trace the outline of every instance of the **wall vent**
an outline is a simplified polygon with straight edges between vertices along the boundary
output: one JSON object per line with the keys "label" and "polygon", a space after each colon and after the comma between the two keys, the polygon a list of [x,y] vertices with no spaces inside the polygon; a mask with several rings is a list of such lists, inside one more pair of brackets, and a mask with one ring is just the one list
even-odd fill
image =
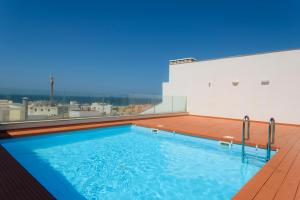
{"label": "wall vent", "polygon": [[232,85],[234,86],[238,86],[239,82],[240,81],[232,81]]}
{"label": "wall vent", "polygon": [[261,85],[269,85],[270,83],[270,81],[268,80],[262,80],[261,83]]}

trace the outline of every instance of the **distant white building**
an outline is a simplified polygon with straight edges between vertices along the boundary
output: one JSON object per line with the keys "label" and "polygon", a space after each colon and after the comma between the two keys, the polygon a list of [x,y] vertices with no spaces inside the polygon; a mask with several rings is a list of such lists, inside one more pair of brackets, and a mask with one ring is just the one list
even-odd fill
{"label": "distant white building", "polygon": [[0,100],[0,122],[4,122],[17,121],[24,120],[25,118],[24,112],[24,108],[23,108],[22,104],[14,103],[12,101],[6,100]]}
{"label": "distant white building", "polygon": [[80,107],[80,110],[83,111],[90,111],[91,109],[91,105],[86,103],[84,105],[83,103]]}
{"label": "distant white building", "polygon": [[69,106],[69,110],[72,111],[76,111],[80,110],[80,104],[76,101],[70,101]]}
{"label": "distant white building", "polygon": [[95,102],[91,104],[91,110],[93,111],[97,111],[103,114],[107,115],[111,114],[112,109],[112,105],[104,103],[99,103]]}
{"label": "distant white building", "polygon": [[58,107],[56,106],[52,106],[46,101],[37,101],[35,102],[29,102],[28,107],[28,115],[29,119],[41,119],[50,117],[54,117],[58,115]]}
{"label": "distant white building", "polygon": [[72,118],[87,117],[93,117],[102,116],[102,113],[101,113],[97,111],[83,111],[79,110],[77,111],[69,111],[69,117]]}

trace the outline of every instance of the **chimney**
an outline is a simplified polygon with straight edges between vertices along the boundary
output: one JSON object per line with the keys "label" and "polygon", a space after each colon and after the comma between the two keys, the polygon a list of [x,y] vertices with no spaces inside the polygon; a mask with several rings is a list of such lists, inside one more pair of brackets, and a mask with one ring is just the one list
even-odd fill
{"label": "chimney", "polygon": [[23,97],[22,99],[23,111],[24,111],[23,114],[23,120],[26,120],[24,121],[28,120],[28,98],[27,97]]}

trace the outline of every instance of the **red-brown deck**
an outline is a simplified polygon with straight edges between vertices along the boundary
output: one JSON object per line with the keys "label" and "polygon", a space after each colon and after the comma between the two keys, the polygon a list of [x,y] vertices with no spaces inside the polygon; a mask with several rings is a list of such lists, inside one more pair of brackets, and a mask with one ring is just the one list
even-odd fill
{"label": "red-brown deck", "polygon": [[14,199],[18,200],[22,199],[26,200],[45,199],[54,199],[52,195],[36,180],[8,153],[1,145],[0,148],[0,200],[6,200]]}
{"label": "red-brown deck", "polygon": [[[253,199],[279,199],[283,200],[296,199],[300,199],[300,189],[298,189],[300,181],[300,126],[286,125],[277,124],[276,129],[276,135],[274,148],[280,149],[278,153],[237,193],[233,198],[242,200]],[[220,140],[226,140],[223,136],[230,136],[234,137],[234,142],[241,143],[241,134],[242,122],[238,120],[225,119],[195,116],[179,116],[177,117],[171,117],[115,122],[109,122],[94,124],[84,124],[78,125],[19,130],[11,131],[7,132],[3,137],[12,137],[36,134],[91,128],[131,123],[143,126],[167,130],[187,134]],[[0,185],[0,197],[17,198],[17,194],[22,194],[22,197],[27,197],[31,199],[37,199],[39,198],[48,199],[52,196],[28,173],[1,147],[0,150],[0,176],[2,185]],[[259,122],[251,122],[251,135],[250,140],[246,142],[250,145],[258,145],[262,147],[266,146],[267,140],[268,124]],[[4,158],[9,156],[9,160]],[[1,177],[11,177],[4,179]]]}

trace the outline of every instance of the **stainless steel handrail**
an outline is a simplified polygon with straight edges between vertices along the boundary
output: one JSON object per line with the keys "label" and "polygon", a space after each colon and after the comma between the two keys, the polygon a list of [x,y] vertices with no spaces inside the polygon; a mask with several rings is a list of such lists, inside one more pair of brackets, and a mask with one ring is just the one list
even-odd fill
{"label": "stainless steel handrail", "polygon": [[269,161],[271,157],[271,144],[274,144],[275,140],[275,122],[274,118],[271,118],[269,122],[268,137],[267,150],[266,161]]}
{"label": "stainless steel handrail", "polygon": [[269,120],[272,121],[272,135],[271,144],[274,144],[275,142],[275,120],[276,119],[272,118]]}
{"label": "stainless steel handrail", "polygon": [[247,138],[244,139],[249,140],[250,138],[250,119],[248,115],[247,114],[244,118],[243,125],[243,132],[245,132],[245,127],[247,123]]}
{"label": "stainless steel handrail", "polygon": [[[249,116],[246,115],[243,120],[242,138],[242,156],[244,159],[245,151],[245,140],[247,139],[248,141],[250,138],[250,120]],[[246,127],[247,129],[247,138],[246,138],[245,137]]]}

